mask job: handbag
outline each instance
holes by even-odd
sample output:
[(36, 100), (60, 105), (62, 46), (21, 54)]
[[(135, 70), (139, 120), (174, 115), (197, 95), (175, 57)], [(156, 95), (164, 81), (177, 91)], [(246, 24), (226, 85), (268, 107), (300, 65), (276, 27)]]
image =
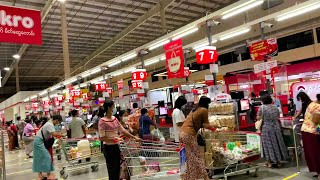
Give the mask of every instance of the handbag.
[(255, 123), (255, 127), (257, 131), (258, 132), (262, 131), (261, 130), (263, 119), (263, 113), (264, 113), (263, 109), (263, 105), (262, 104), (261, 109), (262, 111), (261, 120), (257, 120)]
[[(206, 142), (203, 136), (202, 135), (202, 127), (201, 129), (200, 127), (201, 131), (200, 133), (197, 132), (197, 142), (199, 146), (206, 146)], [(192, 120), (195, 131), (198, 131), (196, 129), (196, 127), (194, 122), (193, 113), (195, 112), (192, 112)]]
[(47, 150), (51, 149), (53, 145), (55, 140), (54, 139), (53, 137), (52, 137), (47, 140), (46, 141), (43, 133), (43, 129), (41, 129), (42, 138), (43, 138), (44, 145)]

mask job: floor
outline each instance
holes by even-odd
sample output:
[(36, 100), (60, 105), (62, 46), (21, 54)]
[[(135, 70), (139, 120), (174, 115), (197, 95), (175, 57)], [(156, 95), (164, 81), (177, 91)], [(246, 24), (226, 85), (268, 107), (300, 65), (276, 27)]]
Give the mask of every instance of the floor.
[[(279, 169), (270, 169), (263, 167), (264, 162), (258, 162), (259, 168), (259, 177), (253, 177), (253, 171), (248, 175), (239, 175), (231, 177), (228, 177), (228, 180), (258, 180), (262, 179), (267, 180), (305, 180), (316, 180), (316, 178), (312, 178), (313, 174), (309, 173), (307, 168), (302, 161), (301, 169), (301, 173), (296, 173), (297, 170), (295, 162), (290, 162), (286, 164), (283, 168)], [(6, 152), (5, 159), (6, 157), (6, 170), (7, 180), (35, 180), (37, 176), (36, 174), (32, 172), (32, 159), (27, 159), (24, 154), (24, 150), (18, 150), (11, 152)], [(86, 179), (93, 180), (106, 180), (108, 179), (105, 161), (104, 157), (102, 155), (92, 159), (93, 161), (97, 161), (99, 164), (99, 168), (98, 172), (92, 172), (90, 167), (88, 168), (80, 169), (69, 173), (68, 180), (82, 180)], [(67, 164), (64, 159), (58, 161), (55, 155), (55, 173), (57, 177), (60, 177), (60, 173), (59, 173), (63, 166)], [(161, 178), (159, 179), (173, 180), (180, 179), (176, 176), (169, 178)], [(63, 178), (59, 178), (62, 180)]]

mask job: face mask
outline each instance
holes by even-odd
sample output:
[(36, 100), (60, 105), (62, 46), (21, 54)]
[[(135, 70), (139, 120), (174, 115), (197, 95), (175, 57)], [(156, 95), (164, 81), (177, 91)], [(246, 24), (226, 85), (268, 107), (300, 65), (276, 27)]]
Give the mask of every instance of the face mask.
[(123, 121), (126, 122), (127, 122), (129, 118), (127, 117), (123, 117)]
[(115, 107), (112, 112), (113, 116), (114, 115), (118, 112), (117, 111), (116, 107)]

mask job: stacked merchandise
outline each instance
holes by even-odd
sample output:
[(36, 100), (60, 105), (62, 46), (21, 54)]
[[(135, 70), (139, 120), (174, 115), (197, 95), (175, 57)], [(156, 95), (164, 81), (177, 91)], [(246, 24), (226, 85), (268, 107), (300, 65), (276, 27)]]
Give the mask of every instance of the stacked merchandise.
[(236, 111), (235, 104), (233, 103), (220, 103), (214, 102), (209, 105), (209, 122), (216, 125), (218, 127), (217, 131), (223, 131), (234, 130), (236, 127)]

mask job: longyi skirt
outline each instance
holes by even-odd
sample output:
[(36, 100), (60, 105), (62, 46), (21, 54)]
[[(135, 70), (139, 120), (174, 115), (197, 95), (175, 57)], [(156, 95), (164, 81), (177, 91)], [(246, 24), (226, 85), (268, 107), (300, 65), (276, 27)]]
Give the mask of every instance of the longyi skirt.
[(45, 172), (45, 173), (54, 171), (54, 168), (49, 151), (45, 148), (43, 141), (40, 137), (36, 136), (33, 144), (34, 145), (33, 150), (33, 172)]
[(310, 172), (315, 172), (319, 174), (320, 174), (320, 152), (319, 154), (320, 146), (320, 135), (310, 133), (301, 131), (304, 151), (306, 161)]

